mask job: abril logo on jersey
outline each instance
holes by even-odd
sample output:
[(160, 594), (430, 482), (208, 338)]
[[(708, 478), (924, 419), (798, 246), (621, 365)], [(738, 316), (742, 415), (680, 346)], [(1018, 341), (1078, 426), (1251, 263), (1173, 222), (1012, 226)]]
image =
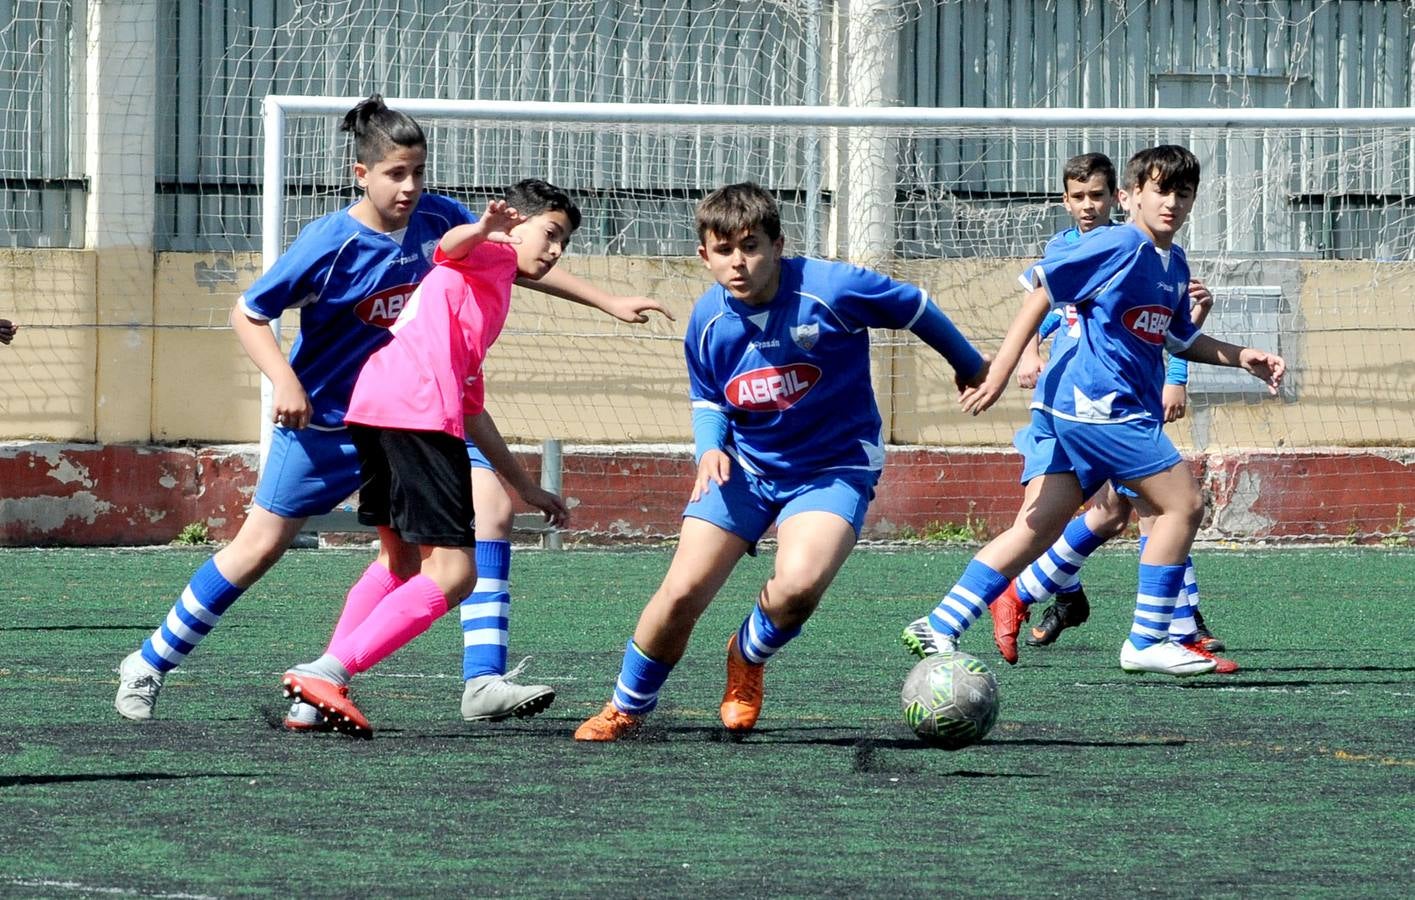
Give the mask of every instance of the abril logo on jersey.
[(812, 389), (819, 379), (820, 368), (806, 363), (797, 363), (779, 369), (774, 367), (761, 368), (742, 373), (729, 381), (725, 391), (726, 399), (736, 407), (751, 411), (785, 410), (798, 402)]
[(389, 328), (396, 320), (416, 287), (412, 283), (384, 289), (367, 297), (355, 306), (355, 315), (364, 322), (378, 327)]
[(1163, 345), (1172, 317), (1172, 311), (1167, 307), (1156, 305), (1148, 305), (1127, 310), (1122, 314), (1122, 322), (1131, 333), (1147, 343), (1158, 345)]

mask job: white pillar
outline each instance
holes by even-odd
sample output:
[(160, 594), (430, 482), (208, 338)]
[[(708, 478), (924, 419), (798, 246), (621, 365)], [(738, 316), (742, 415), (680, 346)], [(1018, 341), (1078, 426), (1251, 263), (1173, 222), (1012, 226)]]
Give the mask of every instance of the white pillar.
[[(838, 251), (852, 261), (865, 266), (879, 266), (892, 254), (894, 235), (893, 215), (897, 164), (895, 141), (878, 128), (854, 129), (845, 136), (844, 176), (841, 180), (841, 238)], [(844, 25), (843, 92), (846, 106), (896, 106), (899, 101), (898, 71), (899, 37), (902, 17), (897, 0), (855, 0), (847, 5)]]
[(95, 395), (95, 439), (101, 442), (150, 440), (151, 428), (154, 280), (153, 234), (155, 221), (157, 0), (88, 0), (86, 22), (85, 104), (85, 170), (90, 184), (85, 223), (85, 247), (96, 255), (95, 322), (98, 326)]

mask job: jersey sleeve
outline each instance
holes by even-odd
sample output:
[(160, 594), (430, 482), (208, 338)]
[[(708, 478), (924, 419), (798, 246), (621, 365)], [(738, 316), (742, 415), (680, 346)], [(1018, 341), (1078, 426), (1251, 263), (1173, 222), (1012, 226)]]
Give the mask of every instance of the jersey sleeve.
[(708, 342), (711, 336), (711, 325), (713, 320), (695, 308), (684, 337), (684, 351), (689, 383), (689, 397), (693, 407), (726, 410), (727, 404), (722, 387), (713, 376), (708, 351)]
[(1129, 266), (1139, 248), (1132, 242), (1113, 240), (1098, 236), (1090, 240), (1079, 242), (1071, 252), (1056, 257), (1043, 259), (1030, 270), (1033, 283), (1043, 286), (1053, 307), (1063, 307), (1069, 304), (1080, 306), (1090, 301), (1111, 281)]
[(913, 284), (897, 281), (873, 270), (836, 262), (832, 267), (830, 282), (830, 297), (823, 298), (842, 322), (853, 331), (868, 328), (907, 329), (926, 313), (930, 300), (926, 292)]
[(1038, 336), (1040, 340), (1044, 340), (1060, 328), (1064, 319), (1060, 311), (1056, 309), (1052, 309), (1046, 316), (1041, 323), (1038, 329)]
[(277, 318), (287, 309), (304, 306), (316, 301), (330, 275), (333, 262), (342, 246), (321, 238), (323, 232), (314, 228), (306, 228), (292, 244), (257, 281), (240, 296), (239, 306), (244, 314), (253, 319), (268, 321)]

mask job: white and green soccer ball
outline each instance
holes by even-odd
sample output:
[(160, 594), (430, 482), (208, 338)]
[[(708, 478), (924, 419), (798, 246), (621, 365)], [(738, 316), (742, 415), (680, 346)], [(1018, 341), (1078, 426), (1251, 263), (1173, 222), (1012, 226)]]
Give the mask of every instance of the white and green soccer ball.
[(993, 727), (999, 711), (999, 693), (995, 676), (980, 660), (968, 654), (955, 651), (931, 655), (914, 666), (903, 684), (901, 699), (905, 721), (925, 743), (950, 750), (956, 750), (980, 741)]

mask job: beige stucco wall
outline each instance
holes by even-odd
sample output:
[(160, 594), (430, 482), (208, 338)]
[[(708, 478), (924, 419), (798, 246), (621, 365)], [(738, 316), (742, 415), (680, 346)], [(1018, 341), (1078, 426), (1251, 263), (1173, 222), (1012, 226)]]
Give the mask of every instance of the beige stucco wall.
[[(259, 378), (225, 324), (232, 304), (259, 272), (257, 255), (0, 250), (1, 315), (23, 324), (15, 344), (0, 351), (0, 439), (244, 442), (258, 438)], [(566, 268), (615, 292), (651, 295), (665, 303), (678, 319), (631, 326), (571, 303), (518, 289), (506, 331), (489, 361), (490, 407), (508, 438), (530, 442), (549, 437), (598, 442), (678, 442), (690, 439), (680, 338), (692, 301), (707, 281), (696, 259), (571, 257)], [(1294, 330), (1285, 336), (1294, 364), (1293, 401), (1238, 401), (1209, 407), (1174, 429), (1175, 438), (1190, 448), (1415, 445), (1415, 298), (1406, 267), (1389, 264), (1304, 261), (1297, 265)], [(1006, 445), (1026, 416), (1026, 393), (1012, 391), (994, 410), (974, 420), (957, 412), (951, 375), (941, 359), (909, 335), (877, 334), (876, 387), (892, 441), (905, 444)], [(967, 333), (988, 349), (995, 349), (1015, 308), (1017, 260), (942, 260), (897, 265), (892, 274), (924, 284)]]

